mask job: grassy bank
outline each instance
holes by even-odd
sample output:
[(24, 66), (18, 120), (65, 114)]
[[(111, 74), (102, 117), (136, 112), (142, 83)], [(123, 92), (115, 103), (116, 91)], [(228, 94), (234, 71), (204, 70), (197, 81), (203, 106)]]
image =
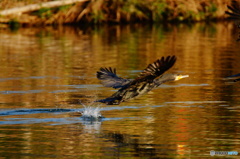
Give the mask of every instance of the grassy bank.
[[(228, 0), (159, 0), (149, 0), (145, 1), (139, 0), (97, 0), (93, 1), (89, 1), (52, 8), (45, 7), (35, 11), (27, 12), (23, 14), (16, 14), (5, 16), (0, 16), (0, 22), (4, 23), (28, 25), (44, 25), (78, 23), (84, 24), (115, 23), (122, 23), (145, 22), (161, 22), (163, 21), (180, 22), (207, 21), (224, 19), (226, 17), (225, 12), (227, 9), (227, 5), (231, 2)], [(1, 10), (7, 9), (13, 7), (19, 7), (33, 3), (47, 2), (47, 0), (20, 0), (11, 1), (11, 6), (7, 0), (0, 1)]]

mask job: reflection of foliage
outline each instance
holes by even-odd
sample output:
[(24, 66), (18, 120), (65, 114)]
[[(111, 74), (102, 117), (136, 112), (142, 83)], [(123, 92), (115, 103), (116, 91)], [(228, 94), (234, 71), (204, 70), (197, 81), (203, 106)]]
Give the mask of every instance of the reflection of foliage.
[(11, 19), (8, 24), (10, 29), (10, 30), (15, 31), (19, 29), (20, 25), (20, 23), (15, 19)]

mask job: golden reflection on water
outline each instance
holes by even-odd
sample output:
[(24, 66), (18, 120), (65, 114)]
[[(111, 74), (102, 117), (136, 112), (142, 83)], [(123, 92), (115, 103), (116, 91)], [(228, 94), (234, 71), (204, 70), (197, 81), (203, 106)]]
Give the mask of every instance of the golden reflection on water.
[[(200, 23), (193, 25), (165, 25), (143, 26), (139, 25), (125, 26), (104, 26), (93, 29), (86, 29), (66, 27), (21, 29), (15, 33), (7, 30), (2, 30), (0, 36), (0, 60), (1, 64), (0, 81), (0, 108), (27, 108), (31, 109), (40, 108), (66, 108), (70, 109), (81, 108), (79, 100), (86, 104), (91, 104), (94, 100), (107, 97), (113, 93), (112, 88), (105, 88), (101, 86), (95, 76), (96, 71), (101, 67), (117, 67), (117, 73), (124, 77), (133, 78), (150, 63), (162, 56), (176, 55), (178, 59), (176, 64), (169, 72), (187, 74), (191, 76), (180, 81), (167, 83), (140, 98), (123, 103), (119, 106), (106, 106), (102, 103), (100, 107), (107, 108), (101, 112), (108, 120), (89, 124), (83, 123), (80, 118), (74, 124), (50, 125), (45, 123), (55, 123), (53, 119), (73, 120), (73, 113), (62, 113), (58, 114), (48, 113), (17, 115), (12, 115), (0, 117), (3, 121), (13, 120), (27, 120), (26, 124), (1, 126), (0, 131), (2, 146), (0, 152), (7, 156), (7, 152), (13, 152), (19, 155), (24, 153), (42, 157), (51, 156), (55, 157), (98, 156), (122, 157), (126, 156), (145, 157), (167, 157), (175, 155), (179, 157), (200, 156), (207, 156), (210, 150), (217, 150), (228, 151), (238, 150), (239, 140), (239, 89), (236, 85), (227, 85), (223, 79), (230, 75), (239, 73), (240, 47), (232, 35), (233, 25), (228, 23), (222, 23), (204, 24)], [(52, 119), (53, 121), (44, 122), (38, 119)]]

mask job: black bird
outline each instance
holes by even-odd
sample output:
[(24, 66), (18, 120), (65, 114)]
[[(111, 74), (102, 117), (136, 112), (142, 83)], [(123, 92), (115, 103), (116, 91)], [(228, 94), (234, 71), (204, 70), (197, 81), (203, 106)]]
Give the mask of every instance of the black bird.
[(166, 74), (162, 74), (166, 71), (172, 67), (176, 61), (176, 57), (174, 56), (167, 56), (166, 58), (162, 57), (162, 58), (157, 60), (153, 63), (148, 65), (148, 67), (142, 72), (140, 74), (137, 78), (133, 79), (125, 79), (117, 76), (116, 71), (116, 69), (112, 69), (111, 67), (107, 68), (100, 68), (100, 69), (97, 73), (97, 78), (101, 81), (104, 86), (109, 87), (118, 88), (119, 90), (111, 96), (105, 99), (98, 100), (95, 102), (100, 102), (108, 104), (108, 105), (119, 104), (122, 102), (135, 98), (141, 95), (146, 93), (162, 84), (162, 83), (170, 81), (175, 81), (184, 78), (188, 77), (188, 75)]
[(235, 78), (240, 76), (240, 72), (239, 74), (232, 75), (227, 77), (228, 78), (233, 79), (232, 82), (235, 82), (240, 81), (240, 78)]
[(237, 0), (232, 0), (231, 3), (231, 5), (227, 5), (227, 6), (230, 11), (231, 12), (228, 11), (226, 11), (224, 12), (230, 16), (227, 18), (235, 20), (240, 20), (240, 2), (236, 1)]
[[(240, 2), (235, 0), (232, 0), (231, 3), (232, 4), (227, 6), (229, 10), (230, 11), (225, 11), (225, 13), (229, 15), (228, 19), (235, 20), (238, 26), (239, 29), (240, 27)], [(240, 74), (235, 74), (237, 75), (233, 75), (226, 78), (232, 78), (239, 77), (240, 75)], [(234, 79), (233, 82), (236, 82), (240, 80), (240, 78), (236, 79)], [(240, 34), (239, 37), (237, 40), (238, 41), (240, 41)]]
[[(239, 29), (240, 27), (240, 2), (235, 0), (232, 0), (231, 3), (231, 5), (227, 5), (227, 6), (229, 10), (230, 11), (225, 11), (225, 13), (229, 15), (228, 19), (233, 20), (235, 21)], [(240, 34), (237, 40), (238, 41), (240, 41)]]

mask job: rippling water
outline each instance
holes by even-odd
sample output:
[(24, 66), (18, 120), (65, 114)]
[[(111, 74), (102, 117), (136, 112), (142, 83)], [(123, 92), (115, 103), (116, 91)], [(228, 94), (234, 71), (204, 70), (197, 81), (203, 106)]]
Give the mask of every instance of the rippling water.
[[(240, 72), (240, 44), (236, 41), (238, 34), (231, 23), (220, 23), (200, 24), (192, 25), (164, 25), (144, 26), (140, 25), (122, 26), (103, 26), (95, 28), (77, 28), (65, 27), (27, 28), (14, 32), (6, 30), (1, 30), (0, 39), (0, 60), (1, 64), (0, 81), (0, 156), (4, 158), (154, 158), (210, 158), (210, 150), (221, 151), (240, 151), (239, 145), (240, 141), (240, 93), (239, 82), (234, 83), (226, 77)], [(98, 99), (106, 98), (111, 95), (115, 90), (103, 87), (96, 78), (96, 71), (101, 67), (115, 67), (120, 77), (133, 78), (150, 63), (161, 57), (161, 56), (176, 55), (178, 59), (173, 68), (168, 72), (185, 74), (189, 74), (189, 78), (174, 82), (169, 82), (141, 97), (118, 105), (110, 106), (92, 102)], [(80, 116), (85, 109), (84, 105), (93, 108), (99, 107), (102, 118), (94, 121), (85, 119)]]

